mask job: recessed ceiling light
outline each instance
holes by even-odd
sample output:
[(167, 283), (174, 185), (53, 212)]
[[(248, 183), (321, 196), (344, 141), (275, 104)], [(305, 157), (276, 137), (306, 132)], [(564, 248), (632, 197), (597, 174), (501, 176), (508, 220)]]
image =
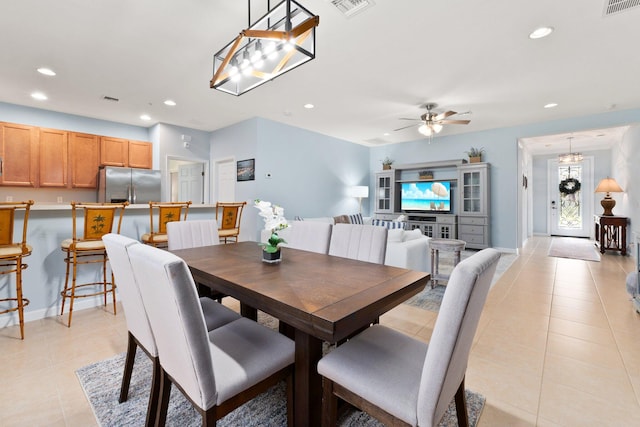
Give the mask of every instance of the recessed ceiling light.
[(545, 105), (544, 104), (544, 108), (553, 108), (559, 105), (556, 103), (549, 103)]
[(176, 106), (176, 102), (172, 100), (169, 99), (164, 101), (164, 104), (168, 106)]
[(391, 134), (387, 132), (382, 135), (384, 136), (388, 136)]
[(43, 67), (39, 68), (38, 67), (37, 71), (42, 74), (48, 76), (55, 76), (56, 74), (54, 71), (49, 68)]
[(31, 94), (31, 97), (37, 100), (46, 100), (49, 98), (43, 93), (39, 92), (35, 92)]
[(549, 35), (553, 32), (554, 28), (552, 27), (543, 26), (543, 27), (536, 28), (534, 31), (529, 34), (529, 38), (532, 39), (538, 39), (543, 38)]
[(304, 108), (309, 109), (313, 109), (314, 107), (314, 105), (309, 103), (308, 103), (304, 105)]
[(140, 119), (147, 121), (151, 120), (151, 117), (149, 115), (145, 114), (144, 114), (140, 116)]

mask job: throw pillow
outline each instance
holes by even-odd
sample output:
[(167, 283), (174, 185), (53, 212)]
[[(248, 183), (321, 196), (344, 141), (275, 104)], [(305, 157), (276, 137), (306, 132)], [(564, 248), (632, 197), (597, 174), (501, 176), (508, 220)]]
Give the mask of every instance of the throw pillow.
[(362, 225), (363, 223), (363, 218), (361, 213), (357, 213), (359, 214), (348, 215), (349, 219), (349, 222), (352, 224), (358, 224)]
[(296, 221), (302, 221), (305, 219), (300, 216), (295, 216), (294, 219)]
[(335, 216), (334, 219), (335, 224), (342, 223), (350, 224), (348, 223), (350, 223), (348, 215), (338, 215), (340, 216)]
[(385, 227), (388, 229), (404, 229), (406, 224), (405, 222), (393, 221), (375, 219), (373, 220), (372, 221), (372, 225)]

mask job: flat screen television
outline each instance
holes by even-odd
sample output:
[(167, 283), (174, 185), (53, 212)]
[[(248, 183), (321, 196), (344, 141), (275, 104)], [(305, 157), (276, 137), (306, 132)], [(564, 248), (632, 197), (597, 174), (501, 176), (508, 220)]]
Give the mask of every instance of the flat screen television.
[(401, 209), (404, 212), (421, 212), (444, 213), (451, 213), (451, 181), (419, 181), (414, 182), (401, 182), (401, 195), (400, 199)]

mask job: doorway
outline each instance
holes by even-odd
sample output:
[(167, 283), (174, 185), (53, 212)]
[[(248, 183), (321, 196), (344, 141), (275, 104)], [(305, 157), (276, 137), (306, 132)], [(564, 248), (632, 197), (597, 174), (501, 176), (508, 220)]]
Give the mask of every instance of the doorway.
[(191, 200), (193, 204), (201, 204), (209, 202), (207, 195), (208, 189), (207, 181), (208, 173), (208, 162), (199, 160), (194, 160), (168, 156), (167, 159), (167, 165), (169, 188), (168, 200), (173, 202)]
[(216, 188), (215, 195), (217, 201), (226, 202), (235, 202), (235, 187), (237, 174), (236, 167), (236, 163), (234, 158), (226, 158), (224, 159), (220, 159), (215, 162), (216, 168)]
[(548, 162), (548, 176), (549, 187), (548, 191), (550, 203), (549, 222), (550, 234), (554, 236), (583, 237), (589, 238), (591, 234), (594, 197), (590, 189), (595, 188), (593, 184), (593, 157), (585, 157), (581, 162), (564, 164), (552, 158)]

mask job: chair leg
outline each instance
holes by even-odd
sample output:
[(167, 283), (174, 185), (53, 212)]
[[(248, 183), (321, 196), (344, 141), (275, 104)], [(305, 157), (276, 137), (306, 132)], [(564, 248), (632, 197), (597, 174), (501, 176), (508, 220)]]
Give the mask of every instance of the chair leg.
[(75, 298), (76, 283), (77, 275), (77, 255), (74, 250), (73, 259), (72, 279), (71, 290), (69, 309), (68, 326), (69, 327), (71, 326), (72, 318), (73, 307)]
[(137, 347), (137, 345), (131, 333), (128, 331), (128, 342), (124, 368), (119, 399), (119, 403), (122, 403), (126, 401), (128, 397), (128, 392), (133, 369), (134, 363)]
[(336, 426), (337, 420), (337, 413), (338, 399), (333, 393), (333, 381), (323, 377), (322, 379), (323, 389), (323, 396), (322, 403), (323, 407), (322, 412), (322, 427), (332, 427)]
[(102, 256), (103, 281), (103, 299), (104, 305), (106, 308), (107, 304), (107, 273), (107, 258), (106, 253), (103, 253)]
[(157, 357), (152, 358), (153, 369), (150, 395), (147, 413), (146, 426), (154, 426), (156, 423), (156, 419), (158, 415), (158, 410), (160, 401), (161, 389), (161, 380), (162, 370), (158, 356)]
[(286, 381), (287, 409), (287, 426), (290, 427), (294, 426), (294, 378), (292, 373), (287, 377)]
[(69, 252), (67, 252), (65, 259), (66, 266), (65, 283), (64, 288), (61, 294), (62, 294), (62, 299), (61, 310), (60, 315), (63, 315), (64, 311), (64, 308), (66, 300), (66, 294), (68, 290), (70, 262)]
[(24, 340), (24, 304), (22, 292), (22, 276), (21, 272), (23, 268), (23, 266), (20, 258), (16, 262), (16, 292), (19, 320), (21, 339)]
[(464, 380), (464, 376), (455, 396), (456, 411), (458, 420), (458, 427), (468, 427), (469, 425), (468, 415), (467, 411)]
[(160, 368), (160, 381), (161, 385), (160, 388), (159, 405), (155, 422), (156, 427), (165, 427), (171, 388), (171, 381), (168, 376), (164, 369)]

